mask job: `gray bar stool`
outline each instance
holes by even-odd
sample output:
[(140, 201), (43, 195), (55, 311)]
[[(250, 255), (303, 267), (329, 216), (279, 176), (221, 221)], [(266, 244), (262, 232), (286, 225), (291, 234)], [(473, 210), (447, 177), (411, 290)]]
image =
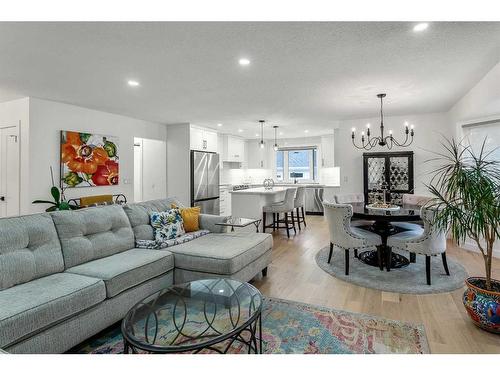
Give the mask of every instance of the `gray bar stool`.
[[(307, 225), (305, 219), (305, 212), (304, 208), (305, 204), (305, 196), (306, 188), (304, 187), (298, 187), (294, 202), (294, 207), (297, 215), (296, 220), (299, 230), (301, 230), (301, 223), (303, 223), (305, 228)], [(292, 219), (293, 221), (293, 216), (294, 214), (292, 210), (292, 212)]]
[[(288, 188), (286, 191), (284, 201), (271, 204), (270, 206), (263, 206), (263, 232), (265, 232), (266, 228), (272, 228), (273, 230), (277, 229), (282, 228), (286, 229), (288, 238), (290, 238), (290, 229), (293, 229), (296, 234), (295, 224), (293, 214), (296, 190), (296, 188)], [(268, 213), (273, 213), (273, 223), (266, 226), (266, 217)], [(284, 214), (284, 218), (280, 220), (279, 216), (282, 212)], [(289, 213), (291, 217), (289, 221)], [(284, 226), (280, 226), (281, 223)]]

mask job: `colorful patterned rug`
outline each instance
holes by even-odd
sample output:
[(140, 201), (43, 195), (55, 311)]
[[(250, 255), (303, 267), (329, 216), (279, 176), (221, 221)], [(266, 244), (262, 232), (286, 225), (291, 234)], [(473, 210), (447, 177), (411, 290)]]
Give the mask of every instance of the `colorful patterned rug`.
[[(429, 353), (424, 327), (420, 325), (387, 319), (290, 301), (265, 297), (262, 316), (264, 350), (265, 354), (304, 353), (333, 354), (372, 354), (403, 353), (408, 354)], [(123, 345), (120, 326), (116, 325), (110, 329), (91, 339), (69, 352), (76, 353), (102, 354), (107, 353), (122, 353)], [(234, 346), (231, 353), (244, 353), (246, 348)]]

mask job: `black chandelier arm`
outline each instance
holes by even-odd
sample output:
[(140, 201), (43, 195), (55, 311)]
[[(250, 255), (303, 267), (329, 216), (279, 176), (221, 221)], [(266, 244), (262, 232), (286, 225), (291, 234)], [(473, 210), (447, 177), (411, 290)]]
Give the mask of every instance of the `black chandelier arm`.
[(405, 140), (402, 142), (397, 141), (392, 135), (387, 136), (386, 139), (388, 138), (390, 142), (394, 144), (399, 147), (405, 147), (410, 146), (413, 142), (413, 140), (414, 138), (412, 134), (410, 140), (408, 143), (409, 136), (408, 138), (408, 134), (406, 134)]
[(379, 137), (372, 138), (368, 138), (367, 143), (365, 143), (362, 139), (362, 142), (360, 146), (358, 146), (355, 142), (355, 137), (352, 137), (352, 142), (355, 147), (361, 150), (370, 150), (378, 144), (380, 139)]

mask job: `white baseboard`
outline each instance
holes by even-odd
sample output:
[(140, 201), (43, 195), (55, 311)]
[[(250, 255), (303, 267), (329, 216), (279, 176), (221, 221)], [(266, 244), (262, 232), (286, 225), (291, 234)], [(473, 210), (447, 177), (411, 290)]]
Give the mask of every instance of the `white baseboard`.
[[(469, 251), (475, 252), (477, 253), (481, 253), (476, 243), (472, 240), (468, 240), (463, 244), (462, 243), (461, 247)], [(500, 248), (496, 247), (494, 247), (493, 250), (493, 257), (496, 258), (500, 258)]]

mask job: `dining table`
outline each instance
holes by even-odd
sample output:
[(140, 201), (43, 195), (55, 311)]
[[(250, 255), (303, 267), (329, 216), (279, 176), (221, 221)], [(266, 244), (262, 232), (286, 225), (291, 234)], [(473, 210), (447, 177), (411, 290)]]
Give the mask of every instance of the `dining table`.
[(362, 252), (358, 255), (358, 259), (364, 263), (369, 265), (384, 268), (388, 271), (392, 268), (400, 268), (408, 266), (410, 262), (415, 262), (415, 254), (410, 255), (410, 259), (401, 254), (392, 252), (392, 250), (387, 244), (387, 237), (408, 230), (392, 224), (399, 222), (421, 222), (420, 212), (421, 206), (406, 204), (399, 205), (397, 209), (386, 210), (378, 208), (376, 209), (370, 208), (363, 202), (351, 203), (353, 210), (353, 219), (361, 219), (374, 222), (369, 225), (361, 225), (356, 227), (364, 229), (379, 235), (382, 241), (380, 248), (382, 256), (381, 262), (379, 262), (378, 250), (370, 250)]

